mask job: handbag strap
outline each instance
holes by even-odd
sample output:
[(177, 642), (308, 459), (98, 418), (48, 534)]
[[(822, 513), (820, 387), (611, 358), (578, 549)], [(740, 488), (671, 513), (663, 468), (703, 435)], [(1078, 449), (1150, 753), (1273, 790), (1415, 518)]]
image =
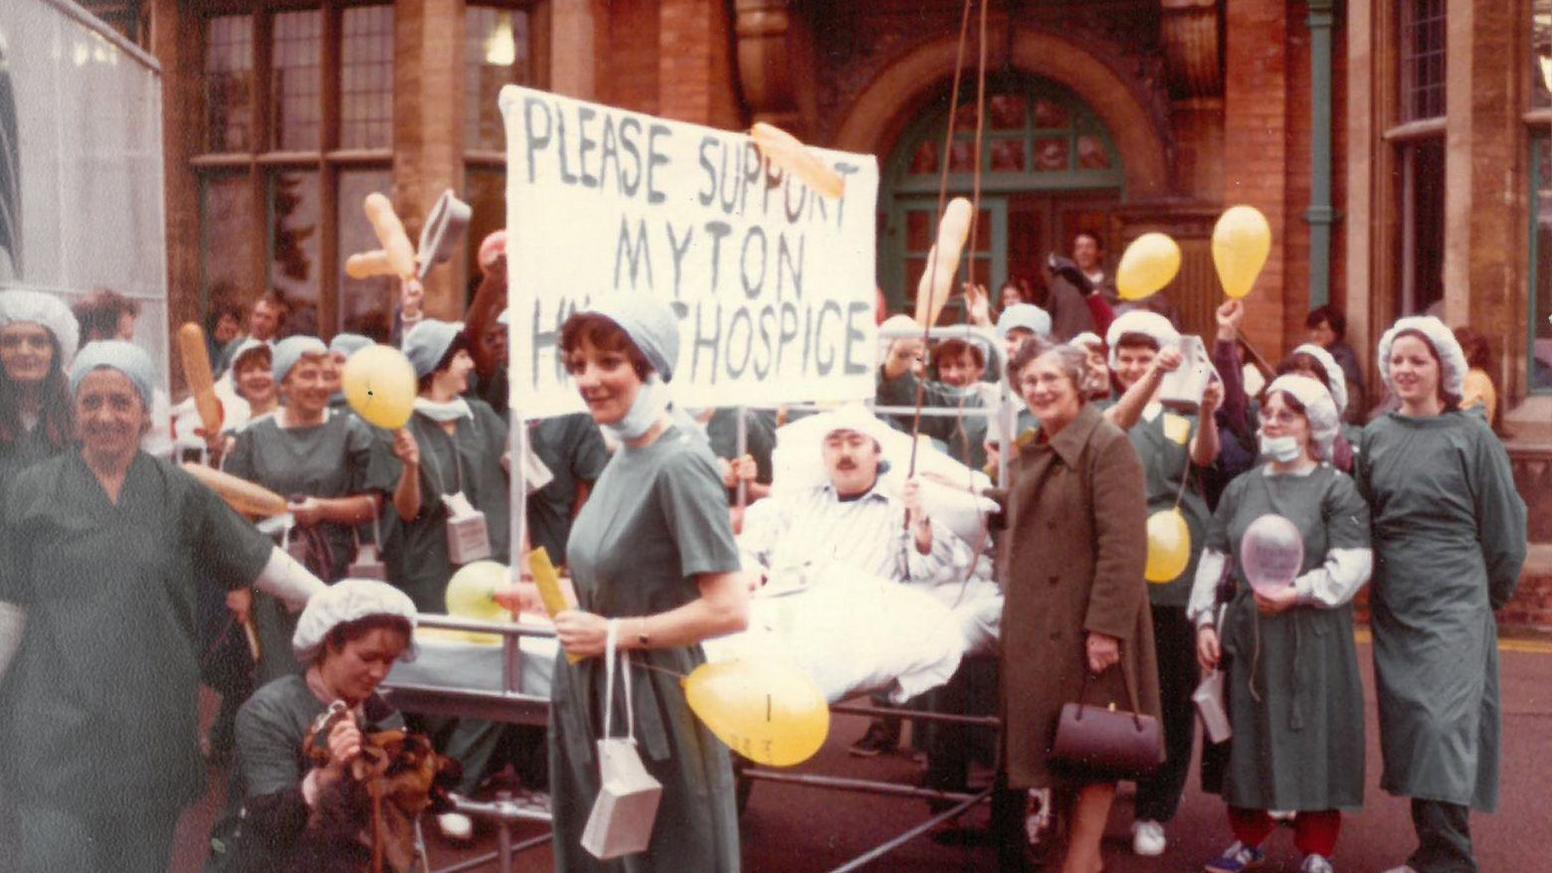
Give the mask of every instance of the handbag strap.
[[(1116, 666), (1121, 669), (1125, 686), (1127, 691), (1130, 710), (1135, 724), (1141, 728), (1141, 716), (1135, 677), (1128, 664), (1123, 650)], [(1097, 676), (1085, 662), (1084, 669), (1084, 677), (1079, 702), (1081, 706), (1089, 685), (1090, 681)], [(1122, 641), (1117, 639), (1118, 648), (1122, 646)], [(1085, 644), (1085, 661), (1087, 656)]]
[(625, 706), (627, 726), (627, 738), (634, 744), (634, 712), (629, 671), (629, 653), (617, 650), (619, 619), (610, 619), (607, 624), (605, 653), (606, 667), (605, 715), (603, 729), (605, 739), (611, 738), (612, 729), (612, 711), (616, 655), (623, 663), (625, 668), (621, 677), (624, 688)]

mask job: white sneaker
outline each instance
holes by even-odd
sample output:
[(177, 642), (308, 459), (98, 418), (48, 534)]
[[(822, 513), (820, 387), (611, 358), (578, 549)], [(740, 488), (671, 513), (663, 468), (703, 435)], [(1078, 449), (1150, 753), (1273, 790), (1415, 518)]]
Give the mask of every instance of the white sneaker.
[(444, 838), (457, 842), (466, 842), (473, 839), (473, 822), (468, 816), (457, 812), (449, 812), (438, 815), (436, 819), (439, 831)]
[(1323, 856), (1312, 854), (1305, 857), (1299, 869), (1299, 873), (1334, 873), (1334, 869), (1329, 859)]
[(1134, 823), (1132, 827), (1134, 853), (1140, 856), (1155, 857), (1163, 854), (1165, 850), (1167, 841), (1162, 824), (1156, 821), (1146, 820), (1141, 820)]

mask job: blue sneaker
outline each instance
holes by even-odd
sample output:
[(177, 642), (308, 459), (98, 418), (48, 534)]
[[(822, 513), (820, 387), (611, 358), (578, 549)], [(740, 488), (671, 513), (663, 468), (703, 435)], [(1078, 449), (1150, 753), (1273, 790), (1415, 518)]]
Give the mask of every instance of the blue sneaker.
[(1238, 873), (1259, 868), (1265, 863), (1265, 854), (1260, 848), (1247, 846), (1236, 840), (1220, 857), (1204, 866), (1204, 873)]

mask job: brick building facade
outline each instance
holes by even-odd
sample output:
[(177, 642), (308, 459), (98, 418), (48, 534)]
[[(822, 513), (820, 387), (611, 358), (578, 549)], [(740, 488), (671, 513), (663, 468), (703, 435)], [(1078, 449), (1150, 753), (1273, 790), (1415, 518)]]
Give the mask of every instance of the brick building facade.
[[(1208, 331), (1219, 294), (1207, 239), (1225, 206), (1248, 202), (1269, 216), (1275, 245), (1249, 306), (1248, 340), (1271, 361), (1302, 340), (1308, 309), (1328, 300), (1350, 313), (1349, 339), (1366, 362), (1383, 328), (1398, 315), (1431, 307), (1453, 325), (1467, 324), (1489, 337), (1517, 475), (1533, 511), (1533, 538), (1552, 550), (1552, 183), (1552, 0), (992, 0), (988, 17), (988, 109), (983, 202), (988, 238), (974, 260), (983, 277), (1039, 279), (1039, 262), (1082, 228), (1100, 234), (1112, 264), (1128, 241), (1148, 229), (1172, 233), (1184, 251), (1182, 274), (1166, 291), (1188, 330)], [(490, 0), (401, 0), (377, 6), (352, 0), (104, 0), (91, 5), (147, 45), (163, 64), (172, 322), (201, 318), (218, 298), (241, 302), (281, 285), (313, 311), (320, 333), (382, 326), (392, 291), (341, 276), (343, 258), (362, 244), (356, 202), (373, 187), (389, 192), (414, 235), (419, 215), (449, 186), (476, 205), (476, 233), (500, 223), (500, 136), (492, 121), (494, 91), (509, 80), (663, 116), (732, 129), (770, 120), (814, 144), (877, 154), (881, 163), (879, 280), (894, 307), (905, 307), (932, 212), (940, 160), (949, 162), (951, 185), (968, 192), (973, 142), (942, 149), (962, 6), (953, 0)], [(428, 290), (433, 312), (457, 312), (471, 271), (463, 263), (435, 277)], [(1517, 619), (1552, 626), (1552, 579), (1530, 585)], [(234, 123), (249, 142), (219, 142), (211, 127)], [(1538, 550), (1530, 576), (1552, 578), (1552, 558)], [(287, 140), (304, 117), (300, 146)]]

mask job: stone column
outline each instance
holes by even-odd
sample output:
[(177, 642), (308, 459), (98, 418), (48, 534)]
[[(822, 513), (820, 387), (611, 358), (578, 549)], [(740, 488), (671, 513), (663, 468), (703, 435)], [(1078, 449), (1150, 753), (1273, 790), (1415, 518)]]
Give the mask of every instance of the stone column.
[(596, 24), (591, 0), (551, 0), (550, 23), (550, 91), (578, 99), (597, 100), (595, 49)]

